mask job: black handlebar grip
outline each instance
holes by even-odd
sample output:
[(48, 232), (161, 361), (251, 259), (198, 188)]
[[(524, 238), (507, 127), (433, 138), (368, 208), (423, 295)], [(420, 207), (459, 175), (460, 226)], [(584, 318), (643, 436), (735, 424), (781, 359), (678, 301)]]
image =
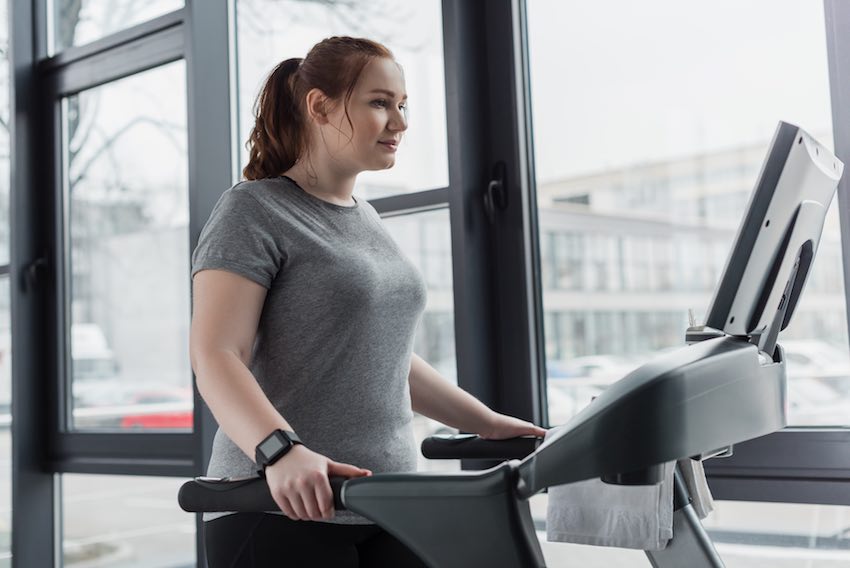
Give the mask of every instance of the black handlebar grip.
[(423, 456), (432, 459), (498, 459), (502, 460), (515, 459), (521, 459), (534, 452), (542, 442), (542, 438), (527, 436), (501, 440), (489, 440), (480, 438), (473, 434), (459, 434), (457, 435), (438, 435), (427, 438), (422, 442), (421, 449)]
[[(188, 512), (247, 512), (280, 511), (279, 507), (273, 499), (265, 479), (257, 476), (236, 478), (221, 478), (199, 477), (184, 483), (178, 493), (178, 501), (181, 508)], [(342, 486), (348, 478), (334, 476), (329, 479), (333, 495), (335, 510), (345, 510), (341, 497)]]

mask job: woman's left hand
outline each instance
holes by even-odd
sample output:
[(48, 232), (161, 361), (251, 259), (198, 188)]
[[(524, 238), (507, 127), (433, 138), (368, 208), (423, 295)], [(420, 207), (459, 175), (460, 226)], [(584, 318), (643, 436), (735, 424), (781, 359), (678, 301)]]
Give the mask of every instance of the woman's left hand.
[(493, 413), (489, 422), (487, 431), (482, 432), (478, 432), (479, 438), (495, 440), (512, 438), (529, 435), (544, 437), (547, 430), (531, 423), (517, 418), (497, 413)]

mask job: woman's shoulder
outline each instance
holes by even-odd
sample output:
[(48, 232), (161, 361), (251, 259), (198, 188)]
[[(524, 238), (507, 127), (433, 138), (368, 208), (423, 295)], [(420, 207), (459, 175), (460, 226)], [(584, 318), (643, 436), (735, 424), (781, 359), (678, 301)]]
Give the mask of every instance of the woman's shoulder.
[(268, 195), (274, 192), (279, 182), (273, 179), (258, 179), (254, 180), (242, 180), (236, 183), (224, 192), (230, 194), (240, 197), (249, 195), (255, 198)]
[(286, 201), (281, 198), (281, 181), (276, 179), (258, 179), (256, 180), (243, 180), (228, 188), (222, 195), (222, 200), (238, 202), (258, 206), (275, 215), (286, 214)]

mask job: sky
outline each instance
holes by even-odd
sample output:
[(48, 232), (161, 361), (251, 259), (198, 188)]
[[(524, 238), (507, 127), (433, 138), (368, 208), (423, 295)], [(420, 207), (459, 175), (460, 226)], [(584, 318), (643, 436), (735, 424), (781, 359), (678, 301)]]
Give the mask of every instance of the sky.
[(552, 0), (528, 0), (529, 41), (534, 134), (538, 182), (644, 162), (713, 151), (749, 144), (767, 144), (779, 120), (795, 123), (832, 147), (823, 2), (812, 0), (717, 0), (710, 2), (686, 2), (670, 0), (567, 2)]

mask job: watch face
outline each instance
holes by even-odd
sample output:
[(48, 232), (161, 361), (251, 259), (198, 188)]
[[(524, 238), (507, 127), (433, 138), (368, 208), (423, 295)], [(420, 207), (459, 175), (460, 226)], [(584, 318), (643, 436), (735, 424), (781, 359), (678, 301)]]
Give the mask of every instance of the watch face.
[(284, 443), (276, 436), (271, 436), (260, 444), (258, 448), (265, 458), (268, 458), (274, 455), (284, 447)]

